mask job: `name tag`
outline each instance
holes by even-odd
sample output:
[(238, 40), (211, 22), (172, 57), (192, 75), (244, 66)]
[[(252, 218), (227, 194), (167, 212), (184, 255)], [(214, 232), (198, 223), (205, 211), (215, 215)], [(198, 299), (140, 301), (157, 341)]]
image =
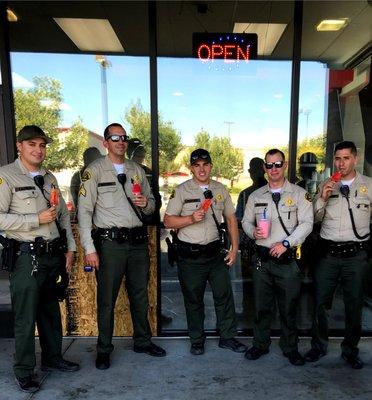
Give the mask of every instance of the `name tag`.
[(268, 203), (255, 203), (255, 205), (253, 206), (257, 207), (268, 206)]
[(338, 198), (339, 196), (339, 194), (334, 194), (329, 197), (331, 198)]
[(34, 190), (36, 189), (35, 186), (26, 186), (24, 187), (17, 187), (15, 188), (15, 192), (23, 191), (28, 190)]
[(199, 202), (202, 200), (198, 199), (185, 199), (184, 203), (186, 204), (188, 203), (192, 203)]
[(116, 183), (114, 182), (100, 182), (102, 183), (98, 183), (98, 187), (112, 186), (116, 186)]

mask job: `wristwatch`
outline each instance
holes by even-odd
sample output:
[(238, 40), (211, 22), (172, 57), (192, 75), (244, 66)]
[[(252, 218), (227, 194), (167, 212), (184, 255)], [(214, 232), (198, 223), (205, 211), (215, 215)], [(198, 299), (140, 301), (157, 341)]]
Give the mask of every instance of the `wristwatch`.
[(288, 249), (291, 247), (289, 241), (287, 240), (283, 240), (282, 243), (283, 246)]

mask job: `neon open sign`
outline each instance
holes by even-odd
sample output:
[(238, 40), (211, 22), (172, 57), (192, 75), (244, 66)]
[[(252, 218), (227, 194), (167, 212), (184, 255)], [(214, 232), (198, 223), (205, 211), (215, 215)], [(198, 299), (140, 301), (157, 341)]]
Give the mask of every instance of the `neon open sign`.
[(250, 60), (257, 58), (257, 34), (235, 33), (193, 33), (193, 56), (204, 62), (218, 60), (224, 60), (225, 62), (240, 61), (248, 62)]

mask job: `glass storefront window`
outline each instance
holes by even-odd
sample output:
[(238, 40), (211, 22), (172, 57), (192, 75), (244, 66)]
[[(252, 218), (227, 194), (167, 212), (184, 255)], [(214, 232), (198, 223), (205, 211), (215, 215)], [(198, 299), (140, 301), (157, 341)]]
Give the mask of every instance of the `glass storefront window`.
[[(56, 173), (67, 202), (72, 200), (69, 190), (72, 173), (83, 166), (83, 152), (88, 147), (96, 147), (102, 155), (107, 153), (102, 143), (103, 130), (108, 123), (117, 122), (123, 124), (130, 136), (136, 136), (139, 122), (134, 114), (149, 109), (149, 82), (148, 73), (149, 63), (147, 57), (131, 57), (55, 54), (29, 53), (11, 53), (17, 130), (27, 124), (35, 124), (40, 126), (56, 139), (56, 144), (49, 148), (48, 167)], [(146, 126), (146, 144), (149, 144), (150, 126)], [(148, 155), (152, 154), (149, 148)], [(151, 163), (151, 157), (147, 162)]]
[[(313, 10), (314, 2), (304, 2), (304, 10), (303, 21), (306, 28), (312, 25), (313, 41), (308, 40), (309, 33), (303, 36), (301, 72), (299, 108), (299, 131), (297, 149), (297, 168), (299, 184), (304, 187), (313, 195), (321, 182), (330, 177), (334, 170), (333, 157), (335, 145), (344, 140), (351, 140), (357, 145), (359, 159), (356, 169), (361, 173), (372, 177), (371, 161), (372, 130), (371, 117), (372, 87), (370, 82), (371, 70), (371, 56), (359, 56), (370, 39), (364, 33), (366, 29), (366, 19), (371, 9), (362, 1), (351, 2), (339, 3), (340, 7), (332, 17), (347, 17), (348, 24), (340, 31), (315, 31), (318, 23), (329, 16), (336, 2), (325, 2), (325, 8), (315, 14)], [(344, 314), (343, 295), (340, 287), (336, 292), (330, 316), (329, 326), (334, 332), (344, 329)], [(370, 332), (372, 328), (371, 298), (372, 294), (368, 288), (371, 278), (369, 273), (366, 282), (365, 306), (363, 312), (363, 332)], [(311, 327), (312, 310), (310, 306), (310, 311), (301, 309), (301, 328), (306, 329)], [(312, 262), (307, 263), (307, 280), (303, 283), (311, 285)], [(303, 290), (301, 304), (312, 302), (307, 290)], [(309, 54), (316, 55), (317, 61), (308, 61)]]
[[(194, 59), (168, 59), (159, 59), (158, 69), (159, 89), (159, 108), (161, 117), (173, 127), (175, 135), (179, 136), (173, 147), (177, 156), (165, 158), (171, 162), (164, 166), (168, 169), (160, 170), (160, 190), (163, 198), (162, 213), (163, 217), (170, 194), (175, 186), (191, 177), (188, 167), (190, 151), (198, 147), (211, 148), (221, 146), (220, 156), (213, 159), (214, 178), (224, 183), (229, 188), (235, 207), (240, 191), (252, 183), (248, 172), (249, 162), (253, 157), (263, 157), (266, 151), (274, 146), (284, 148), (288, 147), (291, 77), (291, 61), (251, 61), (247, 64), (243, 63), (227, 64), (223, 62), (203, 63)], [(186, 320), (182, 295), (177, 276), (177, 268), (168, 264), (165, 238), (170, 235), (168, 231), (163, 231), (161, 237), (162, 287), (162, 309), (164, 320), (168, 323), (162, 325), (164, 330), (186, 330)], [(231, 272), (236, 307), (239, 317), (239, 329), (251, 328), (252, 316), (252, 293), (250, 265), (242, 265), (240, 255)], [(212, 293), (208, 287), (205, 298), (206, 312), (205, 329), (211, 331), (215, 330), (215, 318)], [(234, 165), (234, 152), (240, 156)], [(235, 168), (234, 174), (229, 173)]]

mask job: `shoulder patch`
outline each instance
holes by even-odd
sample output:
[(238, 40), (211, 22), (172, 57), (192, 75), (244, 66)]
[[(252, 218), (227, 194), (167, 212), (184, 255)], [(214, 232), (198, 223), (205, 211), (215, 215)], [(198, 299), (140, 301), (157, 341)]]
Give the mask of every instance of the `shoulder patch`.
[(1, 186), (4, 182), (4, 180), (1, 176), (0, 178), (0, 184)]
[(175, 189), (173, 189), (170, 195), (170, 199), (173, 199), (175, 196)]
[(305, 199), (310, 202), (312, 201), (312, 197), (311, 197), (310, 193), (306, 192), (305, 195)]
[(89, 170), (85, 170), (83, 174), (81, 180), (83, 181), (81, 182), (89, 181), (87, 180), (91, 179), (91, 174)]
[(86, 196), (86, 190), (84, 186), (84, 184), (81, 184), (78, 195), (81, 196), (87, 197)]

